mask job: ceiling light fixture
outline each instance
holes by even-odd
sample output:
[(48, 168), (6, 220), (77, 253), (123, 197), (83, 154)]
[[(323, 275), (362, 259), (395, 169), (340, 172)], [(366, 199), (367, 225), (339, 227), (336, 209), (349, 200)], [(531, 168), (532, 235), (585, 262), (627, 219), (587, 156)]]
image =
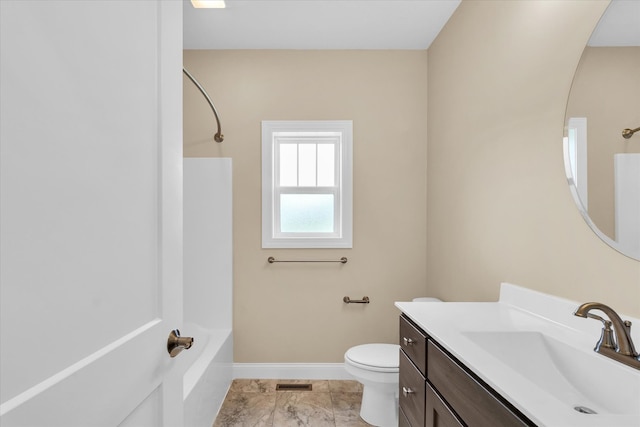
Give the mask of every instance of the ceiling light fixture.
[(226, 7), (225, 2), (224, 0), (191, 0), (191, 2), (194, 8), (224, 8)]

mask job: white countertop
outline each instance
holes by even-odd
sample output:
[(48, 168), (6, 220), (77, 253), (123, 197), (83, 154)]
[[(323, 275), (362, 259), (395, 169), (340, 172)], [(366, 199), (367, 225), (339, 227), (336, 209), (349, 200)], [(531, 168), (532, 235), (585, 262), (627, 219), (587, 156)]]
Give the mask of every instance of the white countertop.
[[(514, 406), (540, 427), (624, 427), (640, 427), (640, 372), (592, 351), (600, 335), (601, 323), (595, 320), (576, 317), (573, 313), (580, 303), (556, 297), (509, 284), (502, 283), (499, 302), (484, 303), (464, 302), (396, 302), (395, 305), (429, 335)], [(470, 338), (474, 333), (494, 332), (501, 333), (520, 332), (534, 333), (520, 336), (533, 337), (537, 332), (567, 345), (570, 350), (575, 349), (578, 361), (594, 361), (606, 370), (606, 376), (602, 377), (596, 390), (589, 386), (579, 391), (582, 396), (594, 396), (593, 401), (568, 403), (553, 395), (542, 379), (536, 382), (493, 355)], [(625, 405), (624, 414), (612, 407), (598, 406), (603, 395), (613, 395), (616, 389), (615, 378), (624, 379), (625, 394), (637, 405)], [(635, 325), (631, 330), (636, 347), (640, 347), (640, 321), (620, 314), (624, 320), (631, 320)], [(587, 367), (580, 373), (580, 366), (573, 366), (574, 370), (589, 379), (585, 384), (593, 385), (592, 379), (599, 376)], [(598, 414), (582, 414), (572, 408), (576, 405), (584, 405), (597, 410)], [(536, 359), (532, 357), (531, 361), (518, 360), (535, 370)]]

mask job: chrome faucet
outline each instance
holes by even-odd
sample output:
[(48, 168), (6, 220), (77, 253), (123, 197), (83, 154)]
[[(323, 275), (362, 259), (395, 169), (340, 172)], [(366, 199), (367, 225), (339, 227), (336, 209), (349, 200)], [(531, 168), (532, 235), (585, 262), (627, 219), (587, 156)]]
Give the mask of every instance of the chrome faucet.
[[(591, 318), (601, 321), (603, 324), (602, 334), (594, 350), (599, 353), (632, 367), (640, 370), (640, 355), (636, 351), (630, 333), (631, 325), (631, 321), (623, 321), (617, 313), (611, 308), (605, 304), (594, 302), (589, 302), (581, 305), (575, 310), (574, 315), (585, 318)], [(607, 320), (597, 315), (590, 313), (591, 310), (599, 310), (606, 314), (609, 320)]]

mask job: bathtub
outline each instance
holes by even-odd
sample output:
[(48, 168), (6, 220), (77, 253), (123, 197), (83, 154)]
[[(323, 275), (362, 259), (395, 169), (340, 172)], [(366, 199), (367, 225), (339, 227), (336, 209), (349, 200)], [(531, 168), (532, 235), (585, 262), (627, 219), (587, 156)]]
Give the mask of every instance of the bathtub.
[(195, 324), (185, 323), (183, 327), (183, 335), (194, 337), (194, 345), (187, 351), (183, 351), (177, 359), (187, 367), (183, 377), (184, 427), (211, 427), (223, 401), (232, 379), (233, 345), (231, 329), (206, 329)]
[(181, 329), (182, 335), (194, 337), (194, 344), (190, 349), (182, 352), (176, 359), (183, 376), (184, 420), (185, 427), (211, 427), (228, 389), (232, 378), (233, 347), (232, 326), (232, 290), (233, 286), (232, 267), (232, 210), (231, 159), (217, 158), (184, 158), (184, 210), (183, 223), (184, 241), (183, 246), (184, 290), (183, 294), (184, 322)]

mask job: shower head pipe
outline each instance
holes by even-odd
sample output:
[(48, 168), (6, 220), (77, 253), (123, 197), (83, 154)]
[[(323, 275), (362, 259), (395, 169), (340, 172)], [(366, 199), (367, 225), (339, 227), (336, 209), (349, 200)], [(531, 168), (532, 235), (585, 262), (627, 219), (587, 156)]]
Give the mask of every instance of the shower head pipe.
[(214, 105), (209, 96), (205, 90), (195, 78), (183, 67), (183, 72), (199, 90), (206, 99), (214, 114), (217, 125), (217, 132), (214, 136), (214, 140), (219, 143), (224, 140), (224, 136), (221, 130), (221, 126), (218, 113)]
[(635, 129), (628, 129), (628, 128), (623, 130), (622, 133), (623, 138), (628, 139), (630, 139), (633, 135), (636, 132), (640, 131), (640, 127), (639, 127)]

